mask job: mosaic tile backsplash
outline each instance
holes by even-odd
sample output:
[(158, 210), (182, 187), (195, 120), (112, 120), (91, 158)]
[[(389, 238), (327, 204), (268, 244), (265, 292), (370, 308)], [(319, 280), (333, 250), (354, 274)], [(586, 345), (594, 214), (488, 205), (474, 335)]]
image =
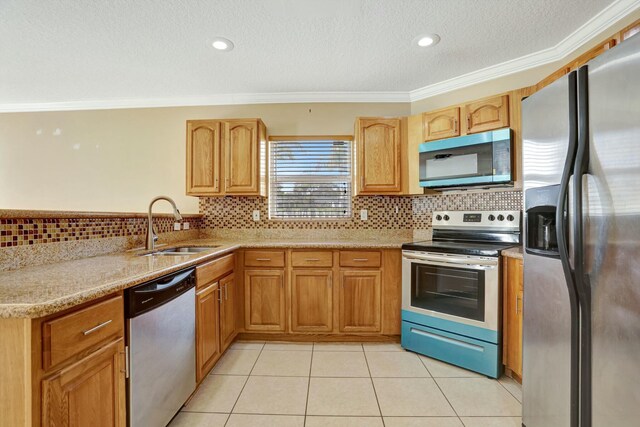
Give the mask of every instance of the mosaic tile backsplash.
[[(436, 210), (520, 210), (522, 206), (522, 192), (512, 191), (443, 194), (419, 196), (366, 196), (353, 198), (352, 217), (344, 220), (300, 220), (292, 221), (268, 219), (268, 200), (260, 197), (242, 197), (200, 198), (199, 211), (203, 214), (202, 227), (206, 229), (255, 229), (298, 230), (302, 229), (383, 230), (425, 230), (430, 228), (432, 212)], [(368, 221), (360, 220), (360, 209), (366, 209), (368, 213)], [(261, 221), (253, 221), (251, 213), (255, 210), (260, 211)]]
[[(107, 218), (69, 218), (53, 219), (47, 218), (21, 219), (0, 219), (0, 248), (37, 244), (120, 237), (141, 236), (146, 235), (147, 219), (142, 217), (118, 218), (111, 217)], [(169, 217), (158, 217), (153, 219), (156, 233), (167, 233), (173, 231), (174, 220)], [(201, 227), (201, 218), (187, 218), (191, 229), (197, 229)]]

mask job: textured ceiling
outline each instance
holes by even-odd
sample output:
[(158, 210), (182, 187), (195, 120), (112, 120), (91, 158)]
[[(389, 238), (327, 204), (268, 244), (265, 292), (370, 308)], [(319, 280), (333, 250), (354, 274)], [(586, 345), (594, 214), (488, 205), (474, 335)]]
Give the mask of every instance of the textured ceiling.
[[(410, 91), (554, 46), (610, 4), (611, 0), (200, 0), (86, 0), (0, 0), (0, 104), (109, 100), (162, 99), (211, 96), (220, 94), (294, 92), (363, 92)], [(418, 49), (411, 41), (422, 33), (438, 33), (443, 40), (434, 48)], [(209, 44), (215, 36), (223, 36), (235, 42), (235, 49), (229, 53), (215, 51)]]

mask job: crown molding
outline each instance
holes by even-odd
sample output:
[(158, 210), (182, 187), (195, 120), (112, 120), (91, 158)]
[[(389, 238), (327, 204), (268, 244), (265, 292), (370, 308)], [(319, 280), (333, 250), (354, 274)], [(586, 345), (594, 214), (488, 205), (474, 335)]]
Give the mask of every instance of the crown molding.
[(409, 103), (513, 74), (561, 60), (575, 52), (603, 31), (610, 27), (626, 16), (640, 9), (640, 0), (616, 0), (556, 45), (524, 56), (407, 92), (400, 91), (380, 92), (300, 92), (266, 93), (225, 94), (197, 97), (156, 98), (140, 99), (91, 100), (44, 103), (13, 103), (0, 104), (0, 113), (89, 110), (200, 106), (258, 104), (287, 103)]
[(291, 92), (289, 93), (261, 93), (225, 94), (200, 97), (158, 98), (74, 101), (45, 103), (30, 103), (0, 104), (0, 113), (62, 111), (117, 109), (201, 106), (294, 103), (409, 103), (409, 92)]
[(409, 99), (413, 102), (477, 84), (562, 60), (579, 49), (603, 31), (617, 23), (621, 19), (639, 9), (640, 9), (640, 0), (616, 0), (553, 47), (545, 49), (511, 60), (417, 89), (409, 92)]

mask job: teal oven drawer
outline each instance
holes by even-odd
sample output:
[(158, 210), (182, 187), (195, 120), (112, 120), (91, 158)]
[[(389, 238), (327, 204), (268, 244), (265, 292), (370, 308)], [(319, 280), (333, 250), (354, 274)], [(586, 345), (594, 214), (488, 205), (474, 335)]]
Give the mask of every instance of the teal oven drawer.
[(502, 372), (501, 358), (499, 345), (451, 333), (406, 321), (402, 321), (402, 329), (401, 344), (405, 349), (480, 373), (493, 378), (498, 378)]

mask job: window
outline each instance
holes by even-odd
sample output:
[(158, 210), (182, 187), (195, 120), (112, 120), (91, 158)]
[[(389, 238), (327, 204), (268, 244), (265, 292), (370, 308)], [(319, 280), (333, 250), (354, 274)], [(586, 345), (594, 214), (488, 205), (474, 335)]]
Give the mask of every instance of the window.
[(352, 153), (350, 137), (327, 137), (314, 138), (294, 137), (270, 137), (270, 193), (269, 202), (270, 218), (279, 219), (318, 219), (347, 218), (351, 216), (351, 195)]

